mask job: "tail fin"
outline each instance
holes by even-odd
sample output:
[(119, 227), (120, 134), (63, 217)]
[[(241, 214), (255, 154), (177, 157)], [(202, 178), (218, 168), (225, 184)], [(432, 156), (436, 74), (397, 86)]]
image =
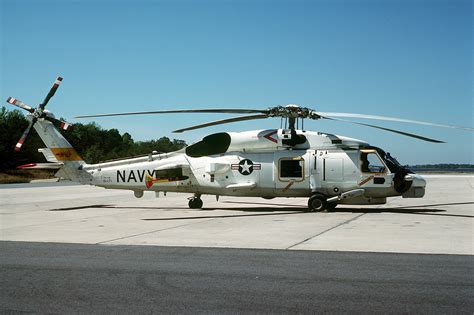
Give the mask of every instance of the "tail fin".
[(87, 165), (72, 146), (61, 134), (49, 120), (38, 120), (33, 126), (40, 137), (45, 144), (50, 150), (58, 162), (62, 163), (63, 165), (60, 170), (56, 173), (56, 176), (84, 183), (90, 183), (92, 180), (92, 176), (81, 168)]

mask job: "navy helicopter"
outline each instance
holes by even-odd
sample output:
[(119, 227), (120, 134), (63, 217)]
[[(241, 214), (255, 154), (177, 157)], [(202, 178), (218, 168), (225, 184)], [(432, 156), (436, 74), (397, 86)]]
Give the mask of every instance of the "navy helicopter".
[(209, 135), (197, 142), (175, 152), (161, 154), (151, 153), (147, 156), (130, 158), (88, 165), (56, 128), (68, 129), (73, 125), (57, 119), (45, 107), (58, 88), (63, 78), (58, 77), (44, 101), (36, 109), (10, 96), (6, 101), (27, 111), (30, 123), (15, 147), (19, 151), (32, 126), (48, 148), (42, 150), (47, 160), (59, 164), (60, 168), (56, 176), (87, 184), (106, 188), (131, 190), (137, 198), (142, 197), (145, 191), (154, 191), (158, 197), (160, 192), (178, 192), (192, 194), (188, 203), (189, 208), (203, 208), (202, 195), (262, 197), (268, 199), (279, 197), (308, 197), (308, 211), (332, 210), (339, 204), (366, 205), (385, 204), (388, 197), (421, 198), (425, 195), (426, 181), (419, 175), (412, 172), (383, 150), (364, 141), (338, 135), (304, 130), (304, 119), (315, 120), (323, 119), (360, 125), (439, 144), (443, 141), (376, 125), (347, 120), (346, 118), (358, 118), (419, 124), (437, 127), (463, 129), (472, 132), (474, 128), (433, 123), (392, 117), (346, 113), (321, 112), (293, 104), (262, 109), (244, 109), (236, 108), (167, 110), (87, 115), (74, 117), (83, 118), (155, 114), (188, 114), (201, 113), (242, 114), (246, 115), (209, 122), (176, 130), (177, 133), (228, 123), (270, 118), (282, 118), (285, 128), (256, 130), (239, 132), (222, 132)]

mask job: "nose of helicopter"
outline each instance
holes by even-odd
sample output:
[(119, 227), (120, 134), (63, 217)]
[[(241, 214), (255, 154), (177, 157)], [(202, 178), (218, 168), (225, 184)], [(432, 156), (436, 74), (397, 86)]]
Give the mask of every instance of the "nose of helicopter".
[(412, 173), (405, 176), (405, 180), (407, 181), (411, 181), (412, 183), (408, 191), (407, 191), (401, 196), (404, 198), (421, 198), (423, 197), (425, 193), (426, 181), (421, 175), (413, 173)]

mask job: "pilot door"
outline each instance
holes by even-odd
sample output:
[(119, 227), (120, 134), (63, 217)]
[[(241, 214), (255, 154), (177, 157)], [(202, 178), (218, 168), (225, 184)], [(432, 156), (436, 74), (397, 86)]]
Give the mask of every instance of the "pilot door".
[(393, 175), (388, 168), (379, 155), (376, 150), (370, 149), (361, 149), (359, 159), (361, 176), (358, 185), (362, 188), (368, 189), (373, 188), (390, 188), (392, 184), (393, 179)]
[(274, 172), (275, 194), (282, 196), (308, 196), (310, 189), (310, 182), (309, 184), (310, 172), (309, 168), (310, 160), (310, 156), (307, 151), (293, 151), (274, 152)]

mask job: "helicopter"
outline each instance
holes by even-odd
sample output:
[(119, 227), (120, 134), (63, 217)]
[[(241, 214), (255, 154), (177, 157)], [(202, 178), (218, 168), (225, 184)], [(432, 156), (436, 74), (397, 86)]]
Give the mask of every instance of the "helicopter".
[(357, 118), (410, 123), (437, 127), (463, 129), (471, 132), (474, 128), (440, 124), (392, 117), (360, 114), (321, 112), (293, 104), (262, 109), (192, 109), (118, 113), (75, 116), (81, 118), (154, 114), (182, 114), (201, 113), (242, 114), (246, 115), (209, 122), (173, 131), (178, 133), (221, 124), (268, 118), (280, 118), (284, 124), (284, 128), (234, 132), (222, 132), (209, 135), (197, 142), (175, 152), (163, 153), (152, 152), (147, 156), (128, 158), (94, 164), (87, 164), (57, 128), (69, 130), (73, 124), (55, 118), (54, 113), (44, 109), (62, 82), (62, 78), (58, 77), (43, 102), (35, 108), (9, 96), (8, 103), (28, 111), (27, 117), (30, 122), (14, 149), (19, 151), (33, 126), (47, 148), (40, 149), (47, 160), (61, 166), (55, 176), (90, 185), (111, 189), (131, 190), (138, 199), (147, 191), (154, 191), (158, 197), (161, 192), (175, 192), (192, 194), (188, 202), (189, 209), (198, 209), (203, 207), (202, 195), (231, 196), (261, 197), (267, 199), (278, 197), (308, 197), (308, 211), (331, 211), (339, 204), (362, 205), (384, 205), (389, 197), (421, 198), (425, 195), (426, 180), (401, 164), (387, 152), (364, 141), (334, 134), (304, 130), (304, 120), (323, 119), (360, 125), (430, 142), (443, 143), (439, 140), (376, 125), (352, 121), (345, 118)]

